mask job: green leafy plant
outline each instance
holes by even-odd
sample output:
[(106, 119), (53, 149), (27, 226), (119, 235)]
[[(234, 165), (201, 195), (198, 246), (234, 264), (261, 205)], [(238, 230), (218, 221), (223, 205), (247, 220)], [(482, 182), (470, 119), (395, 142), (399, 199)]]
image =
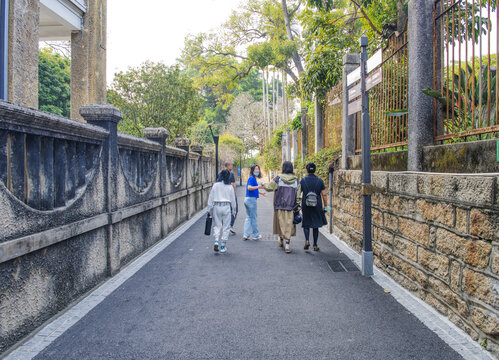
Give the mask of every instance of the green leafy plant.
[[(482, 66), (477, 72), (467, 63), (464, 68), (460, 68), (457, 72), (449, 76), (449, 80), (444, 82), (443, 92), (433, 89), (428, 88), (423, 90), (423, 93), (437, 100), (441, 105), (444, 127), (449, 134), (456, 134), (462, 132), (497, 124), (497, 119), (495, 118), (496, 106), (496, 80), (497, 72), (495, 67)], [(488, 87), (490, 87), (490, 104), (489, 101), (489, 96)], [(491, 80), (488, 83), (489, 71)]]

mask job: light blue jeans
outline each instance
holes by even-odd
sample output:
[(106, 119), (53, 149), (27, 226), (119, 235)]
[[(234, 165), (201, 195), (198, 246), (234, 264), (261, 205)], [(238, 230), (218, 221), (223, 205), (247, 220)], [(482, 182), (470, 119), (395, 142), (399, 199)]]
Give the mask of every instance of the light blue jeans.
[(253, 197), (246, 197), (244, 203), (246, 210), (246, 217), (244, 225), (244, 237), (250, 238), (251, 232), (254, 239), (260, 236), (257, 223), (257, 198)]

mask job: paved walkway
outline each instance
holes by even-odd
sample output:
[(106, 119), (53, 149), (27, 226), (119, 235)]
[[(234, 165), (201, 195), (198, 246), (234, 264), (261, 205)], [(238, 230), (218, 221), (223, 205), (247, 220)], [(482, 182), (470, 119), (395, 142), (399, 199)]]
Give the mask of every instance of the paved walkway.
[[(347, 257), (321, 235), (319, 242), (321, 252), (304, 252), (303, 247), (303, 235), (300, 228), (298, 237), (292, 240), (293, 254), (285, 254), (272, 236), (272, 196), (259, 201), (259, 225), (264, 238), (259, 241), (243, 241), (241, 237), (245, 213), (242, 205), (236, 225), (237, 235), (229, 238), (227, 254), (215, 254), (212, 249), (212, 239), (203, 235), (204, 216), (177, 239), (108, 295), (101, 302), (38, 354), (34, 359), (291, 359), (398, 359), (462, 359), (459, 355), (371, 279), (362, 277), (359, 271), (332, 272), (330, 261), (343, 260), (341, 269), (353, 269)], [(241, 206), (243, 189), (238, 188)]]

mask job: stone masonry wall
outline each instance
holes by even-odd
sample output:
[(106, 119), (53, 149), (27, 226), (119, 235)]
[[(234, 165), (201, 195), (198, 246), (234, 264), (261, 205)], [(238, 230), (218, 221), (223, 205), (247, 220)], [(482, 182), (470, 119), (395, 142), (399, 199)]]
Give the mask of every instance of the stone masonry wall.
[[(457, 175), (453, 174), (373, 172), (372, 181), (375, 191), (372, 197), (373, 207), (373, 249), (376, 265), (405, 287), (439, 311), (494, 353), (498, 354), (499, 346), (499, 179), (498, 174), (484, 175)], [(334, 233), (360, 253), (362, 245), (362, 198), (360, 194), (361, 171), (335, 171), (333, 192)]]

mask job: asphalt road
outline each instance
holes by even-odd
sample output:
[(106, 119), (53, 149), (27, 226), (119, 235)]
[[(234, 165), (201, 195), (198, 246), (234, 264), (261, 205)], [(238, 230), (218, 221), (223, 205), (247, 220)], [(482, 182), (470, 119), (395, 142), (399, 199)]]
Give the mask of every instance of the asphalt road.
[[(358, 271), (344, 272), (333, 272), (327, 262), (347, 258), (323, 237), (319, 239), (320, 252), (303, 251), (304, 238), (301, 229), (291, 243), (293, 253), (285, 254), (272, 235), (272, 196), (259, 200), (259, 226), (264, 238), (259, 241), (242, 241), (242, 233), (245, 211), (242, 205), (236, 224), (237, 235), (229, 238), (227, 254), (213, 253), (212, 239), (203, 235), (204, 217), (42, 352), (35, 359), (282, 359), (384, 359), (462, 359), (459, 355), (370, 279), (362, 277)], [(238, 188), (240, 206), (243, 202), (244, 189)]]

